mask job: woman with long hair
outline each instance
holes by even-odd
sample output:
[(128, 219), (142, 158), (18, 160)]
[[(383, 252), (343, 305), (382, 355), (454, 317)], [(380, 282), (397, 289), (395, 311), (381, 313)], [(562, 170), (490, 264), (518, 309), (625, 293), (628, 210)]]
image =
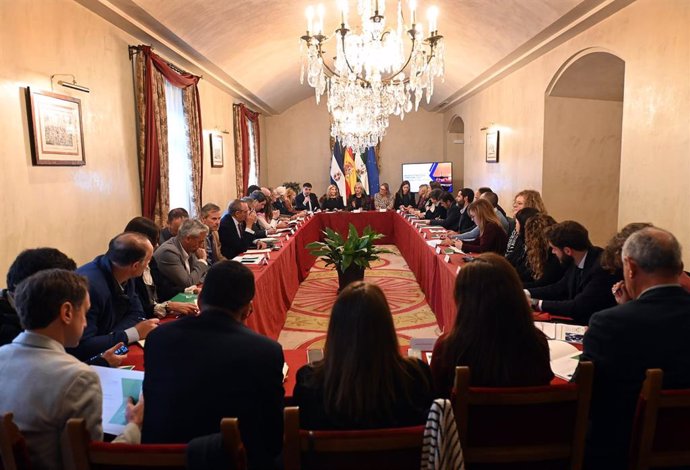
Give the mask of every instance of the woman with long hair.
[(357, 182), (355, 185), (355, 192), (348, 198), (348, 202), (347, 206), (348, 210), (371, 210), (371, 204), (370, 199), (367, 194), (361, 182)]
[(462, 267), (457, 276), (454, 291), (457, 307), (457, 315), (452, 330), (438, 339), (434, 348), (431, 366), (435, 389), (440, 397), (450, 397), (456, 366), (470, 366), (471, 386), (502, 387), (547, 385), (554, 378), (550, 366), (549, 348), (546, 336), (535, 327), (530, 308), (516, 272), (502, 256), (488, 252)]
[(300, 410), (301, 427), (307, 429), (358, 429), (396, 427), (421, 424), (425, 422), (428, 410), (434, 397), (429, 367), (421, 360), (401, 356), (390, 309), (382, 290), (376, 285), (363, 282), (356, 282), (347, 286), (339, 295), (332, 309), (324, 350), (323, 360), (301, 368), (297, 373), (293, 397)]
[(380, 186), (380, 190), (374, 197), (374, 206), (376, 210), (389, 209), (387, 210), (393, 209), (394, 197), (391, 195), (388, 183), (381, 183)]
[(422, 213), (426, 211), (426, 208), (429, 197), (430, 190), (429, 185), (425, 184), (421, 184), (418, 191), (417, 195), (418, 197), (417, 202), (415, 207), (408, 209), (408, 212), (413, 213)]
[(326, 196), (321, 204), (321, 209), (325, 211), (345, 210), (343, 199), (340, 194), (337, 186), (333, 184), (330, 184), (327, 189)]
[[(519, 191), (515, 197), (513, 203), (513, 213), (515, 217), (519, 211), (526, 208), (533, 208), (543, 214), (547, 214), (546, 208), (539, 192), (535, 190), (528, 190)], [(517, 230), (513, 230), (510, 234), (507, 244), (505, 255), (508, 259), (511, 257), (519, 236)]]
[(398, 209), (406, 209), (415, 206), (415, 199), (414, 195), (410, 190), (410, 181), (404, 180), (401, 184), (399, 189), (395, 196), (393, 208)]
[(491, 203), (485, 199), (477, 199), (468, 206), (468, 211), (471, 218), (479, 228), (479, 237), (473, 241), (454, 240), (455, 246), (467, 252), (474, 252), (478, 253), (491, 252), (495, 252), (501, 254), (505, 253), (507, 241), (507, 236), (497, 216)]
[(529, 277), (521, 277), (523, 283), (523, 287), (528, 288), (538, 287), (550, 285), (560, 280), (563, 276), (565, 271), (564, 267), (553, 253), (549, 245), (545, 232), (548, 227), (556, 224), (556, 222), (551, 216), (540, 213), (526, 220), (524, 231), (524, 237), (526, 257), (526, 265), (527, 271), (525, 272)]
[(527, 221), (539, 213), (537, 209), (533, 208), (524, 208), (515, 213), (515, 229), (514, 233), (518, 233), (516, 239), (515, 237), (513, 250), (506, 252), (505, 257), (516, 270), (522, 282), (530, 282), (534, 280), (532, 276), (531, 270), (527, 264), (527, 255), (524, 234)]

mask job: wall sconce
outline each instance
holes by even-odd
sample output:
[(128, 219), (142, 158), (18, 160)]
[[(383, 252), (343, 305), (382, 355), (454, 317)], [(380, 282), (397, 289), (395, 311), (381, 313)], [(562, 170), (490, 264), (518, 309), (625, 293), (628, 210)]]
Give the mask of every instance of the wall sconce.
[(489, 125), (484, 127), (480, 128), (480, 131), (491, 131), (495, 130), (495, 123), (493, 122), (492, 121)]
[(82, 92), (88, 93), (91, 91), (88, 87), (78, 84), (74, 75), (70, 74), (54, 74), (50, 76), (51, 82), (51, 87), (52, 89), (53, 79), (59, 76), (71, 77), (73, 81), (69, 82), (61, 80), (59, 79), (57, 83), (62, 86)]

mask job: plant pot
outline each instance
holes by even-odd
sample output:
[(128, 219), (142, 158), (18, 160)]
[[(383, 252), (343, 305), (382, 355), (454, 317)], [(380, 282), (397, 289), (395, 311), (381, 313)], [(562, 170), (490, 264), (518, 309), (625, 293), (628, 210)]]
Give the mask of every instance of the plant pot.
[(353, 282), (360, 281), (364, 279), (364, 274), (365, 268), (352, 264), (344, 272), (339, 268), (337, 268), (338, 278), (339, 284), (338, 293), (342, 291), (347, 285)]

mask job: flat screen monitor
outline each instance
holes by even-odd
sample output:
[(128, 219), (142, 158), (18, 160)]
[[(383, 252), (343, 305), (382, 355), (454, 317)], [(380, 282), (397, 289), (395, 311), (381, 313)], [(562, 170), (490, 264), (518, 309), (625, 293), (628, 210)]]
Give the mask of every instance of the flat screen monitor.
[(431, 163), (402, 163), (402, 179), (410, 181), (411, 188), (409, 189), (413, 192), (418, 192), (420, 184), (427, 184), (431, 181), (439, 182), (444, 190), (453, 193), (452, 176), (452, 162), (433, 162)]

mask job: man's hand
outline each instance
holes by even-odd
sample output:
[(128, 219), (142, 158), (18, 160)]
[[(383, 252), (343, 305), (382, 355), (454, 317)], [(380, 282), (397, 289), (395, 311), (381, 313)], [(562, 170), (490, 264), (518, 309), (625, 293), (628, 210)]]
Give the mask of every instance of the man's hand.
[(160, 320), (156, 318), (150, 319), (142, 321), (136, 324), (135, 327), (139, 335), (139, 339), (145, 339), (148, 334), (149, 334), (151, 330), (155, 329), (159, 324)]
[(463, 242), (462, 240), (455, 240), (454, 243), (455, 247), (461, 250), (462, 250)]
[(108, 364), (111, 367), (118, 367), (122, 364), (123, 360), (127, 358), (127, 354), (119, 355), (114, 354), (115, 351), (124, 345), (124, 343), (120, 342), (103, 352), (101, 356)]
[(257, 215), (255, 211), (251, 210), (248, 214), (246, 218), (246, 227), (250, 229), (252, 228), (255, 223), (257, 219)]
[(625, 281), (621, 280), (612, 286), (612, 293), (618, 305), (619, 304), (623, 304), (628, 302), (633, 299), (627, 290), (625, 285)]
[(274, 234), (276, 233), (276, 229), (272, 228), (268, 228), (270, 229), (267, 229), (266, 233), (269, 234)]
[(454, 245), (454, 240), (453, 240), (449, 237), (447, 237), (440, 242), (440, 245), (445, 246), (450, 246)]
[(129, 396), (127, 400), (127, 405), (125, 411), (125, 417), (127, 422), (136, 424), (140, 428), (142, 427), (144, 414), (144, 401), (143, 394), (140, 394), (138, 403), (134, 404), (134, 400)]
[(287, 222), (282, 221), (278, 223), (276, 227), (277, 229), (288, 228), (289, 226)]
[(278, 210), (273, 210), (272, 213), (272, 218), (275, 219), (279, 218), (280, 216), (280, 211)]
[(195, 254), (198, 260), (206, 260), (207, 258), (207, 252), (205, 248), (203, 247), (201, 247), (196, 250)]
[(197, 316), (199, 313), (199, 307), (195, 303), (177, 302), (168, 302), (168, 308), (169, 310), (178, 314), (183, 315)]
[(267, 244), (261, 241), (257, 241), (256, 245), (257, 249), (265, 249), (267, 248)]

